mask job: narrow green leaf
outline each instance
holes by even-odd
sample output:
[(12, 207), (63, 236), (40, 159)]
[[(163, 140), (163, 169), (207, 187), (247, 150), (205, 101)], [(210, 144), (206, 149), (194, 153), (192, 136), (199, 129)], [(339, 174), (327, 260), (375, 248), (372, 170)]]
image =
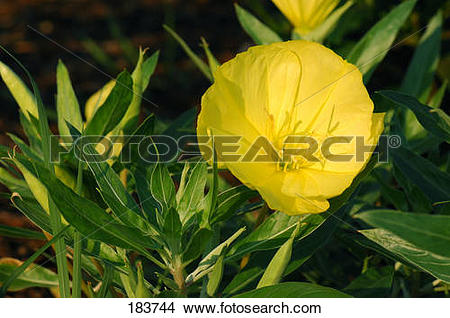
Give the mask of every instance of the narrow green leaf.
[(271, 286), (269, 286), (250, 291), (233, 297), (234, 298), (346, 298), (351, 296), (337, 290), (331, 288), (308, 283), (298, 282), (287, 282)]
[[(85, 145), (84, 147), (79, 143), (75, 143), (75, 145), (83, 156), (84, 160), (92, 173), (99, 187), (102, 196), (104, 200), (112, 210), (118, 219), (119, 219), (126, 225), (137, 228), (146, 233), (154, 233), (143, 217), (141, 217), (141, 211), (139, 210), (139, 206), (123, 185), (118, 175), (114, 171), (108, 163), (104, 162), (99, 162), (94, 160), (90, 160), (89, 157), (97, 154), (92, 145)], [(81, 146), (84, 150), (82, 151)]]
[(86, 237), (121, 247), (138, 251), (160, 266), (165, 267), (154, 259), (145, 248), (158, 248), (153, 239), (136, 229), (120, 224), (111, 216), (93, 202), (76, 194), (57, 179), (46, 169), (39, 164), (34, 164), (36, 171), (42, 183), (50, 190), (50, 194), (53, 200), (65, 219)]
[(403, 190), (409, 203), (410, 208), (404, 209), (398, 209), (405, 211), (410, 209), (414, 212), (423, 213), (430, 213), (432, 210), (432, 205), (431, 201), (420, 188), (409, 180), (398, 167), (396, 163), (393, 163), (392, 166), (393, 170), (392, 171), (396, 181)]
[(393, 266), (387, 266), (379, 268), (370, 268), (359, 276), (354, 279), (350, 284), (342, 290), (355, 297), (365, 298), (380, 297), (388, 297), (392, 286), (394, 274), (394, 270)]
[(151, 298), (152, 296), (148, 288), (146, 287), (144, 275), (142, 264), (142, 262), (137, 262), (136, 266), (137, 268), (137, 281), (135, 293), (135, 298)]
[(257, 286), (257, 288), (260, 288), (268, 286), (275, 285), (279, 283), (291, 259), (292, 253), (292, 249), (294, 240), (298, 233), (300, 226), (300, 220), (295, 229), (292, 233), (290, 237), (278, 250), (267, 267), (262, 277)]
[(131, 102), (126, 112), (117, 127), (117, 131), (122, 131), (126, 135), (131, 133), (135, 130), (139, 120), (140, 109), (141, 109), (142, 96), (147, 87), (151, 77), (156, 67), (158, 60), (159, 52), (154, 53), (151, 57), (144, 61), (145, 50), (140, 49), (138, 62), (132, 74), (133, 88), (133, 94)]
[(182, 225), (179, 214), (176, 209), (170, 208), (165, 215), (162, 230), (163, 228), (162, 234), (165, 238), (164, 242), (168, 244), (173, 254), (178, 254), (179, 252), (181, 237), (181, 231)]
[(416, 98), (407, 95), (403, 93), (392, 91), (380, 91), (379, 94), (387, 98), (396, 104), (404, 108), (412, 111), (422, 126), (435, 136), (444, 140), (448, 143), (450, 143), (450, 117), (442, 110), (438, 108), (432, 108), (419, 102)]
[(218, 259), (213, 269), (208, 275), (208, 279), (206, 291), (209, 296), (213, 297), (216, 293), (222, 280), (224, 268), (224, 255), (221, 255)]
[(264, 269), (263, 269), (259, 267), (251, 267), (253, 268), (243, 270), (235, 276), (234, 277), (227, 287), (223, 290), (224, 295), (230, 295), (234, 294), (247, 286), (252, 282), (255, 280), (264, 273)]
[[(58, 277), (56, 273), (46, 268), (40, 266), (36, 264), (31, 264), (28, 269), (24, 271), (19, 275), (17, 277), (8, 288), (8, 291), (17, 291), (32, 287), (38, 287), (51, 288), (58, 287)], [(0, 286), (10, 277), (15, 274), (15, 272), (23, 263), (15, 259), (7, 258), (0, 258)]]
[(206, 183), (207, 177), (207, 170), (205, 161), (199, 161), (195, 163), (193, 167), (190, 171), (186, 184), (184, 187), (182, 196), (181, 196), (179, 201), (177, 210), (179, 211), (181, 220), (183, 224), (194, 215), (201, 210), (201, 203), (204, 196), (204, 191)]
[(409, 0), (400, 4), (368, 31), (362, 39), (357, 43), (346, 59), (351, 63), (356, 65), (364, 75), (364, 82), (367, 83), (378, 64), (384, 59), (396, 37), (398, 32), (410, 14), (416, 3), (416, 0)]
[[(384, 254), (388, 257), (406, 264), (410, 266), (410, 264), (419, 269), (430, 274), (435, 277), (444, 281), (450, 284), (450, 266), (447, 265), (450, 263), (450, 258), (444, 257), (430, 252), (402, 239), (388, 231), (381, 229), (359, 231), (367, 238), (376, 243), (375, 247), (360, 240), (355, 241), (365, 247), (373, 249)], [(384, 249), (389, 253), (385, 253), (379, 249)]]
[(162, 211), (167, 211), (171, 207), (175, 206), (175, 187), (168, 170), (165, 164), (157, 163), (154, 168), (151, 175), (151, 190), (152, 194), (155, 199), (159, 204)]
[(245, 31), (254, 41), (256, 45), (268, 44), (276, 42), (282, 42), (283, 40), (273, 31), (267, 26), (260, 21), (249, 12), (241, 7), (235, 2), (235, 8), (237, 17), (242, 27)]
[(131, 102), (133, 94), (133, 87), (132, 89), (133, 82), (132, 78), (127, 71), (123, 71), (117, 78), (114, 87), (102, 106), (98, 108), (93, 117), (88, 123), (84, 132), (85, 136), (94, 135), (105, 135), (115, 128), (123, 118)]
[(216, 263), (221, 255), (225, 254), (230, 245), (246, 230), (245, 227), (240, 229), (225, 241), (212, 250), (210, 253), (201, 260), (198, 266), (192, 273), (187, 276), (186, 280), (186, 284), (190, 284), (198, 280), (209, 273), (213, 270)]
[(61, 60), (59, 60), (56, 73), (57, 79), (57, 90), (56, 105), (58, 117), (58, 122), (59, 134), (65, 136), (64, 141), (68, 142), (72, 141), (67, 123), (69, 123), (80, 131), (82, 130), (83, 124), (79, 104), (71, 83), (68, 71), (66, 67)]
[(444, 82), (439, 89), (430, 100), (429, 102), (429, 106), (433, 108), (437, 108), (441, 107), (441, 105), (448, 87), (448, 80), (445, 80)]
[(431, 84), (438, 64), (440, 52), (443, 17), (441, 10), (429, 21), (426, 32), (425, 31), (415, 51), (412, 59), (409, 65), (400, 90), (406, 94), (419, 98), (421, 97)]
[(146, 90), (149, 84), (151, 78), (157, 66), (157, 65), (159, 58), (159, 51), (157, 51), (154, 53), (148, 58), (143, 62), (142, 69), (142, 91)]
[(104, 298), (106, 297), (111, 283), (113, 278), (114, 270), (112, 266), (108, 264), (105, 264), (105, 270), (102, 279), (102, 283), (98, 292), (97, 297), (100, 298)]
[(327, 244), (333, 236), (339, 227), (345, 221), (344, 216), (347, 215), (352, 205), (351, 203), (341, 208), (332, 215), (329, 216), (326, 220), (307, 235), (302, 237), (293, 247), (291, 261), (284, 272), (284, 277), (295, 271), (314, 255), (314, 253)]
[(206, 248), (209, 241), (212, 236), (212, 231), (208, 229), (204, 228), (199, 228), (192, 236), (189, 241), (183, 253), (183, 264), (186, 266), (191, 262), (200, 257)]
[(133, 133), (124, 140), (121, 152), (119, 156), (121, 163), (127, 166), (130, 165), (137, 165), (141, 163), (141, 157), (138, 150), (138, 145), (133, 143), (142, 141), (143, 137), (151, 136), (154, 131), (155, 122), (155, 118), (153, 114), (145, 119)]
[(40, 232), (23, 228), (9, 226), (0, 224), (0, 236), (15, 238), (21, 238), (39, 240), (44, 240), (46, 239), (44, 234)]
[(407, 213), (390, 210), (371, 210), (356, 215), (357, 218), (361, 219), (371, 225), (377, 227), (384, 229), (420, 248), (435, 254), (450, 258), (450, 216), (442, 215), (431, 215), (414, 213)]
[[(234, 259), (255, 251), (262, 250), (268, 250), (278, 248), (289, 238), (297, 225), (298, 217), (291, 217), (281, 212), (276, 212), (268, 218), (256, 229), (247, 236), (236, 243), (230, 250), (228, 254), (228, 259)], [(304, 217), (300, 233), (304, 234), (311, 231), (324, 221), (327, 217), (320, 215), (312, 215)]]
[(236, 213), (237, 209), (250, 199), (258, 196), (257, 192), (248, 188), (244, 185), (240, 185), (226, 190), (220, 193), (217, 198), (217, 206), (212, 215), (211, 220), (211, 224), (214, 224), (218, 222), (225, 221), (232, 217)]
[(214, 75), (214, 73), (216, 70), (220, 65), (220, 64), (209, 48), (209, 45), (204, 37), (201, 37), (202, 45), (204, 49), (206, 56), (208, 60), (208, 64), (212, 75)]
[(35, 97), (32, 93), (19, 77), (7, 66), (4, 63), (0, 62), (0, 75), (11, 93), (25, 116), (29, 121), (30, 117), (30, 114), (36, 118), (38, 118), (38, 111)]
[[(44, 252), (63, 236), (65, 232), (70, 226), (66, 226), (52, 238), (52, 239), (48, 241), (34, 253), (27, 260), (10, 272), (8, 274), (5, 280), (1, 279), (2, 281), (2, 285), (0, 289), (0, 297), (3, 297), (7, 291), (17, 278), (18, 280), (23, 274), (26, 278), (28, 275), (24, 273), (29, 266)], [(33, 270), (29, 273), (32, 274)], [(61, 283), (59, 280), (58, 285)]]
[(210, 70), (208, 66), (202, 59), (198, 57), (181, 37), (171, 28), (167, 25), (163, 25), (164, 29), (176, 40), (185, 52), (191, 59), (194, 63), (205, 76), (208, 79), (212, 82), (213, 78)]
[(426, 159), (403, 147), (389, 150), (395, 165), (402, 173), (405, 177), (413, 183), (424, 192), (433, 203), (446, 201), (449, 199), (450, 189), (450, 175), (436, 167), (433, 163)]
[(150, 223), (154, 226), (157, 225), (157, 217), (159, 205), (158, 201), (154, 198), (152, 193), (150, 189), (151, 179), (151, 175), (154, 169), (154, 166), (142, 167), (144, 166), (133, 166), (131, 169), (135, 182), (136, 190), (140, 203), (141, 207)]

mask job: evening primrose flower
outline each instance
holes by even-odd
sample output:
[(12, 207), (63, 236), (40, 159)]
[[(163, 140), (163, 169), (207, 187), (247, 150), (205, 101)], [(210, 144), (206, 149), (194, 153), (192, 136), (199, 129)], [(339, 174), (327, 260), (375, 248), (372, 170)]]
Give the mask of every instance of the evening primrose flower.
[[(225, 167), (244, 184), (258, 191), (271, 209), (278, 210), (290, 215), (323, 212), (330, 207), (327, 199), (337, 196), (349, 187), (355, 177), (364, 167), (383, 129), (383, 114), (373, 114), (373, 104), (363, 83), (360, 71), (353, 65), (345, 61), (332, 51), (317, 43), (298, 40), (253, 47), (219, 67), (214, 75), (215, 81), (202, 98), (201, 111), (198, 117), (197, 136), (234, 136), (239, 147), (214, 142), (219, 164)], [(351, 142), (338, 141), (329, 149), (330, 153), (342, 155), (355, 154), (356, 136), (364, 138), (365, 150), (362, 161), (353, 156), (350, 160), (340, 161), (315, 151), (315, 161), (303, 155), (283, 156), (287, 148), (286, 140), (293, 136), (305, 136), (314, 140), (321, 150), (330, 137), (350, 138)], [(267, 154), (275, 160), (242, 160), (262, 136), (272, 145), (273, 152), (264, 150), (258, 154)], [(240, 160), (225, 160), (228, 151), (241, 156)]]
[(340, 0), (271, 0), (288, 19), (294, 27), (296, 32), (302, 35), (307, 34), (323, 23), (340, 2)]

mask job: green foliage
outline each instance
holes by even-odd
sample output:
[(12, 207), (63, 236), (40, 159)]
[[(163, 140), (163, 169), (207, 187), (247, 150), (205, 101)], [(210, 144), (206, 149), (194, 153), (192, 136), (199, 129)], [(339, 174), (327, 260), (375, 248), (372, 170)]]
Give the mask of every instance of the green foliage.
[(235, 4), (235, 8), (237, 17), (242, 27), (250, 37), (254, 40), (255, 44), (268, 44), (276, 42), (281, 42), (282, 40), (277, 34), (251, 14), (251, 13), (241, 7), (237, 4)]
[[(0, 294), (33, 287), (60, 288), (61, 296), (113, 297), (117, 296), (138, 297), (353, 297), (443, 296), (450, 283), (450, 187), (449, 162), (450, 120), (443, 107), (448, 90), (446, 80), (437, 81), (444, 15), (439, 10), (431, 19), (419, 42), (402, 82), (377, 93), (385, 99), (374, 99), (376, 109), (387, 109), (386, 132), (402, 136), (402, 146), (388, 149), (389, 162), (379, 163), (375, 154), (345, 191), (330, 201), (330, 208), (324, 213), (293, 216), (269, 209), (256, 190), (229, 181), (228, 174), (218, 166), (215, 153), (211, 166), (199, 157), (150, 162), (141, 157), (134, 139), (160, 132), (175, 139), (188, 134), (195, 134), (196, 108), (189, 109), (172, 121), (163, 123), (151, 113), (139, 124), (142, 100), (158, 61), (158, 51), (146, 59), (146, 50), (131, 51), (129, 42), (120, 36), (129, 57), (138, 61), (131, 75), (125, 70), (86, 101), (84, 120), (66, 67), (60, 60), (56, 70), (56, 115), (59, 134), (67, 136), (52, 145), (47, 113), (35, 82), (29, 77), (33, 91), (4, 63), (0, 61), (0, 75), (18, 105), (20, 121), (27, 140), (8, 134), (17, 148), (0, 147), (0, 182), (8, 188), (11, 204), (37, 226), (34, 230), (0, 225), (0, 235), (13, 238), (42, 240), (45, 244), (23, 263), (13, 259), (0, 259)], [(361, 4), (348, 1), (334, 11), (324, 23), (302, 39), (330, 42), (347, 55), (348, 61), (358, 65), (367, 83), (376, 68), (386, 57), (415, 6), (416, 0), (407, 0), (398, 5), (373, 26), (357, 43), (332, 39), (341, 19)], [(236, 4), (235, 9), (239, 23), (256, 45), (282, 41), (281, 37), (248, 11)], [(165, 25), (168, 33), (175, 39), (204, 75), (213, 82), (213, 73), (220, 65), (205, 39), (201, 38), (205, 61), (201, 59), (175, 31)], [(96, 134), (95, 141), (104, 140), (106, 135), (116, 135), (122, 147), (106, 149), (107, 160), (91, 160), (100, 157), (98, 148), (81, 138)], [(57, 271), (32, 263), (40, 256), (57, 262)], [(147, 145), (161, 158), (164, 151), (151, 137)], [(65, 152), (57, 164), (51, 161), (54, 150)], [(70, 283), (67, 265), (68, 260), (75, 266)], [(50, 250), (53, 245), (55, 258)]]
[(410, 14), (417, 0), (409, 0), (400, 4), (368, 31), (364, 37), (358, 42), (347, 57), (348, 61), (358, 66), (364, 76), (364, 82), (368, 82), (377, 65), (382, 61), (389, 51), (396, 37), (398, 32)]

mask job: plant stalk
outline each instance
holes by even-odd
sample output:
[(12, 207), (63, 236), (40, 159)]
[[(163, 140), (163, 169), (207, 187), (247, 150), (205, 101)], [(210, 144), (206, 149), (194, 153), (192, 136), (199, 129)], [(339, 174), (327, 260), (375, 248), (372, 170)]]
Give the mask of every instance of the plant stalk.
[[(73, 239), (74, 239), (73, 267), (73, 271), (72, 278), (73, 278), (72, 285), (72, 298), (81, 298), (82, 273), (81, 262), (82, 241), (82, 237), (81, 233), (77, 230), (75, 230)], [(78, 166), (77, 178), (76, 189), (77, 194), (81, 195), (82, 190), (83, 178), (83, 168), (82, 163), (83, 162), (79, 161)]]

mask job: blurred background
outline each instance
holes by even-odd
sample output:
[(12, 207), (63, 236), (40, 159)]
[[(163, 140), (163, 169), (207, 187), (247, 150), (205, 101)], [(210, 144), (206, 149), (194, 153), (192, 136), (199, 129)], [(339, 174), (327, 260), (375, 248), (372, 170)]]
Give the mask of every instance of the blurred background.
[[(159, 106), (142, 100), (143, 114), (155, 113), (158, 118), (169, 121), (185, 110), (199, 106), (201, 96), (208, 87), (209, 83), (175, 42), (163, 29), (162, 24), (170, 25), (201, 56), (204, 49), (200, 48), (200, 36), (205, 37), (212, 51), (220, 62), (225, 62), (253, 43), (242, 30), (234, 14), (233, 2), (237, 2), (250, 11), (285, 38), (289, 37), (290, 25), (269, 0), (149, 0), (103, 1), (0, 0), (0, 44), (13, 53), (29, 70), (38, 84), (45, 104), (50, 110), (54, 109), (56, 88), (55, 72), (58, 59), (63, 60), (69, 71), (76, 94), (82, 107), (89, 96), (103, 86), (109, 79), (102, 71), (114, 77), (125, 68), (131, 71), (135, 65), (139, 46), (149, 49), (149, 54), (160, 49), (160, 61), (144, 97)], [(438, 70), (437, 89), (443, 81), (450, 78), (450, 0), (419, 0), (414, 12), (403, 28), (394, 47), (375, 73), (369, 87), (370, 94), (378, 89), (398, 88), (422, 32), (411, 35), (425, 26), (439, 8), (443, 8), (445, 20), (443, 34), (442, 57)], [(344, 56), (372, 25), (402, 0), (355, 0), (356, 4), (347, 12), (326, 44)], [(4, 132), (12, 132), (23, 137), (19, 127), (17, 106), (3, 82), (0, 82), (0, 102), (2, 113), (0, 120), (0, 144), (13, 145)], [(24, 260), (43, 243), (37, 241), (13, 240), (0, 237), (0, 257), (14, 257)], [(0, 195), (0, 224), (32, 228), (32, 224), (10, 206), (8, 197)], [(51, 296), (45, 290), (29, 289), (15, 296), (33, 297)], [(7, 55), (0, 51), (0, 60), (10, 66), (23, 77), (22, 73)], [(443, 104), (448, 114), (448, 94)], [(5, 188), (0, 188), (0, 194), (5, 192)]]

